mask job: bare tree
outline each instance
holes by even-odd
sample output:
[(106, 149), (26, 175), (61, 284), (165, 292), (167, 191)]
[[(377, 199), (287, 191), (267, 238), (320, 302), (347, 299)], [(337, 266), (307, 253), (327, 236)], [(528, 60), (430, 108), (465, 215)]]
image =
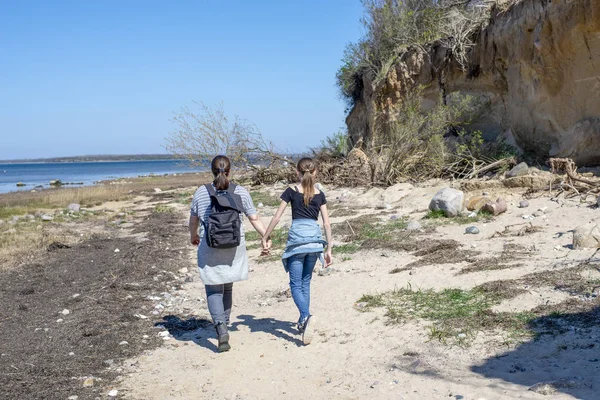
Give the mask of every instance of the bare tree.
[(256, 125), (248, 120), (241, 119), (236, 115), (232, 118), (228, 117), (224, 110), (222, 102), (214, 108), (201, 103), (195, 103), (199, 110), (195, 112), (184, 106), (171, 120), (178, 128), (169, 134), (166, 147), (168, 151), (196, 164), (202, 164), (216, 155), (223, 154), (227, 155), (236, 166), (247, 166), (252, 162), (256, 162), (267, 159), (271, 162), (274, 157), (276, 157), (273, 144), (265, 139)]

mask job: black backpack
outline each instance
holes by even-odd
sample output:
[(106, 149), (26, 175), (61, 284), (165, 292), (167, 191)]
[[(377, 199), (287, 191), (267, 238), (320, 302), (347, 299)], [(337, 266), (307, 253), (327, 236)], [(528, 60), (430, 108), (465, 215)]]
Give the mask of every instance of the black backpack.
[(216, 191), (212, 184), (205, 184), (211, 200), (211, 212), (204, 224), (206, 239), (208, 246), (214, 248), (231, 248), (239, 246), (241, 241), (241, 223), (240, 214), (243, 210), (243, 204), (240, 196), (234, 193), (236, 185), (230, 183), (229, 189)]

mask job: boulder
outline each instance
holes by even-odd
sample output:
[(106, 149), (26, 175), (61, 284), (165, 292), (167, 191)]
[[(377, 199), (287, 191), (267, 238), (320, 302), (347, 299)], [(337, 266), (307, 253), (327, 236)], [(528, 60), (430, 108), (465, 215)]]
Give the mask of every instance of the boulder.
[(41, 216), (42, 221), (53, 221), (53, 216), (46, 214), (45, 214)]
[(478, 211), (486, 204), (493, 201), (488, 197), (486, 196), (476, 196), (470, 198), (467, 203), (467, 210), (472, 211)]
[(81, 207), (80, 204), (74, 203), (72, 203), (67, 206), (67, 210), (71, 212), (79, 212)]
[(19, 182), (15, 185), (18, 187), (22, 187), (26, 186), (26, 184), (22, 182)]
[(525, 208), (529, 207), (529, 202), (525, 200), (521, 201), (520, 200), (519, 207), (520, 208)]
[(513, 178), (515, 177), (527, 175), (529, 170), (529, 166), (524, 162), (522, 162), (511, 169), (511, 170), (506, 173), (506, 177), (509, 178)]
[(60, 186), (62, 185), (62, 181), (58, 180), (52, 180), (49, 182), (50, 186)]
[(435, 211), (442, 210), (447, 217), (454, 217), (459, 215), (463, 208), (464, 196), (463, 192), (459, 190), (450, 188), (442, 188), (431, 200), (429, 207), (430, 210)]
[(499, 197), (496, 201), (497, 202), (489, 202), (484, 205), (482, 209), (482, 210), (490, 213), (495, 216), (496, 216), (507, 211), (507, 205), (506, 201), (502, 198)]
[(600, 248), (600, 227), (595, 224), (587, 224), (589, 225), (578, 226), (573, 232), (573, 249), (584, 248)]

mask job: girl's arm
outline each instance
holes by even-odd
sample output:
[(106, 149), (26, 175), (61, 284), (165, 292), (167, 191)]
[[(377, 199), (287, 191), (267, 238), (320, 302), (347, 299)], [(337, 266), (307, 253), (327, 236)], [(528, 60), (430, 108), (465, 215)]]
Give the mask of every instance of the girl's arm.
[(250, 222), (256, 231), (263, 237), (265, 232), (265, 227), (262, 221), (258, 215), (259, 214), (253, 214), (255, 215), (248, 216), (248, 218)]
[(263, 249), (269, 249), (264, 247), (267, 243), (271, 234), (279, 222), (284, 211), (288, 203), (284, 201), (281, 201), (280, 205), (275, 214), (271, 220), (268, 227), (267, 228), (262, 240), (263, 245)]
[(190, 240), (191, 244), (195, 245), (199, 245), (200, 241), (198, 233), (199, 223), (199, 217), (197, 216), (191, 215), (190, 218), (189, 224), (190, 236)]
[(326, 267), (327, 267), (333, 264), (332, 251), (332, 235), (328, 212), (326, 204), (322, 204), (320, 208), (321, 214), (327, 242), (328, 243), (325, 255)]

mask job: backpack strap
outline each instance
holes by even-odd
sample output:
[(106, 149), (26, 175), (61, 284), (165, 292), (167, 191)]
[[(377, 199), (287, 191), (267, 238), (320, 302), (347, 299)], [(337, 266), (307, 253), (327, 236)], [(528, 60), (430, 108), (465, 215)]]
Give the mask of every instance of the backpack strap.
[[(233, 194), (236, 187), (236, 185), (231, 183), (226, 191), (219, 191), (218, 194), (212, 184), (206, 184), (205, 187), (207, 188), (211, 201), (215, 202), (222, 207), (233, 209), (241, 213), (244, 210), (240, 195)], [(239, 201), (235, 200), (239, 199)]]

